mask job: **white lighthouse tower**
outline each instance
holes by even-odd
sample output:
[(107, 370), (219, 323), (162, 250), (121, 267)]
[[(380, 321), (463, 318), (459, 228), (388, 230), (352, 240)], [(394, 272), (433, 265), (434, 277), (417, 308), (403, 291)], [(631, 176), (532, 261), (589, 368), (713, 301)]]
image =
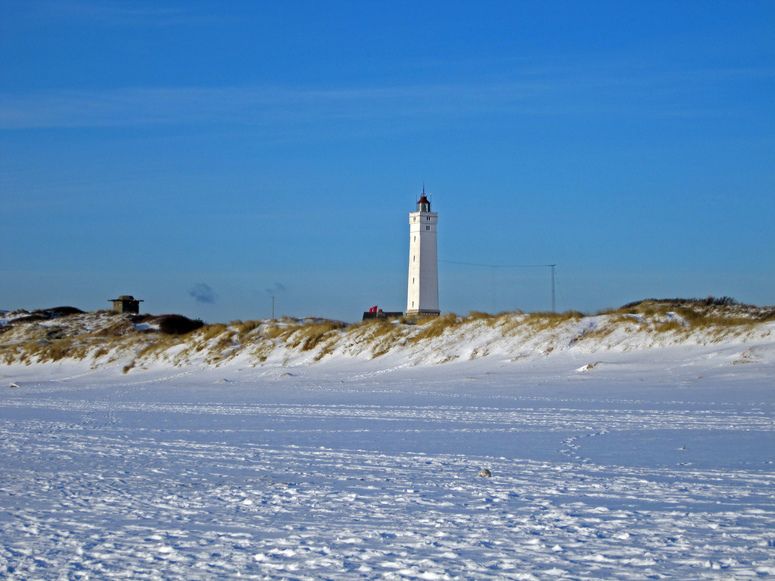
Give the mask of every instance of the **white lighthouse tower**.
[(423, 193), (417, 204), (417, 211), (410, 213), (409, 217), (410, 227), (410, 241), (408, 287), (408, 294), (406, 315), (439, 315), (438, 272), (437, 247), (437, 213), (431, 212), (430, 203), (427, 198), (423, 187)]

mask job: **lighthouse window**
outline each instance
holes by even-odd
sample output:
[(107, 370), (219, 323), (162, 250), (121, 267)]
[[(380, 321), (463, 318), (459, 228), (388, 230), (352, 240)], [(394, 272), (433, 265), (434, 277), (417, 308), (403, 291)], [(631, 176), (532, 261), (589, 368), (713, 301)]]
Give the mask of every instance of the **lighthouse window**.
[(413, 278), (412, 281), (413, 285), (415, 282), (415, 278)]
[(416, 236), (413, 236), (413, 241), (416, 241)]
[(416, 257), (417, 256), (413, 256), (413, 263), (415, 261)]
[(430, 226), (426, 226), (426, 231), (430, 231)]

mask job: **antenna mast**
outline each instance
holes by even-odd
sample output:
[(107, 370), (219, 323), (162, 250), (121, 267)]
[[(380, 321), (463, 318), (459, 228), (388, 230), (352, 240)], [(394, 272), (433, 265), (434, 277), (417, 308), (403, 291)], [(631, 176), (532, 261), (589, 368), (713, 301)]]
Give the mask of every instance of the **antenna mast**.
[(551, 275), (552, 281), (551, 279), (552, 286), (551, 284), (552, 292), (552, 312), (556, 312), (555, 303), (556, 294), (555, 293), (555, 268), (556, 264), (551, 264)]

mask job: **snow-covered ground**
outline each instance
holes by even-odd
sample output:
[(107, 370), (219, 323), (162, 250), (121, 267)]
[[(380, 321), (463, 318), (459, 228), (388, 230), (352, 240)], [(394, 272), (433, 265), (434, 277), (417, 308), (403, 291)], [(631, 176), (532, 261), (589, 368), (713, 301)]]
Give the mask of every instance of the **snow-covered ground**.
[[(95, 367), (90, 360), (0, 366), (0, 577), (8, 579), (211, 579), (215, 578), (386, 579), (749, 579), (775, 577), (775, 343), (768, 331), (748, 340), (602, 350), (575, 348), (541, 355), (493, 353), (470, 360), (464, 356), (443, 364), (391, 352), (373, 359), (332, 355), (312, 364), (285, 360), (254, 367), (246, 354), (215, 366), (196, 363), (177, 367), (160, 360), (122, 374), (123, 361)], [(486, 467), (493, 476), (477, 476)]]

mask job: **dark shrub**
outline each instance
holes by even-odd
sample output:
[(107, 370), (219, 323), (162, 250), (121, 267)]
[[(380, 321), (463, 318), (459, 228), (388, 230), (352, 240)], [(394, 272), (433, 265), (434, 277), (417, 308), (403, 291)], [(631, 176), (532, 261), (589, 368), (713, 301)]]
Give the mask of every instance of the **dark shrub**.
[(704, 300), (707, 306), (728, 306), (739, 305), (738, 301), (733, 298), (727, 296), (716, 298), (711, 296)]
[(67, 306), (61, 306), (54, 308), (50, 309), (46, 309), (46, 311), (50, 312), (62, 317), (71, 315), (76, 314), (81, 314), (85, 312), (75, 307)]
[(81, 314), (84, 312), (74, 307), (63, 306), (50, 309), (36, 309), (26, 316), (17, 318), (10, 321), (13, 323), (21, 323), (52, 319), (63, 317), (75, 314)]
[(167, 314), (155, 317), (153, 322), (159, 325), (159, 329), (162, 333), (178, 335), (186, 334), (204, 326), (203, 320), (199, 319), (192, 320), (182, 315)]
[(94, 335), (108, 337), (120, 337), (135, 332), (135, 327), (131, 322), (123, 320), (110, 325), (96, 332)]
[(757, 315), (755, 316), (756, 320), (764, 322), (767, 321), (771, 321), (775, 320), (775, 307), (763, 307)]
[(39, 321), (44, 320), (48, 320), (46, 319), (50, 318), (42, 314), (35, 313), (21, 317), (16, 318), (8, 322), (11, 324), (23, 323)]
[(65, 331), (61, 328), (50, 328), (46, 333), (46, 340), (52, 341), (61, 339), (65, 338)]
[(134, 324), (138, 324), (143, 323), (155, 318), (153, 315), (147, 314), (135, 314), (129, 316), (129, 320)]
[(730, 306), (739, 305), (738, 301), (733, 298), (726, 296), (717, 298), (710, 296), (704, 299), (692, 298), (654, 299), (652, 298), (633, 302), (623, 305), (620, 309), (628, 309), (633, 308), (647, 302), (666, 305), (686, 305), (709, 306)]

